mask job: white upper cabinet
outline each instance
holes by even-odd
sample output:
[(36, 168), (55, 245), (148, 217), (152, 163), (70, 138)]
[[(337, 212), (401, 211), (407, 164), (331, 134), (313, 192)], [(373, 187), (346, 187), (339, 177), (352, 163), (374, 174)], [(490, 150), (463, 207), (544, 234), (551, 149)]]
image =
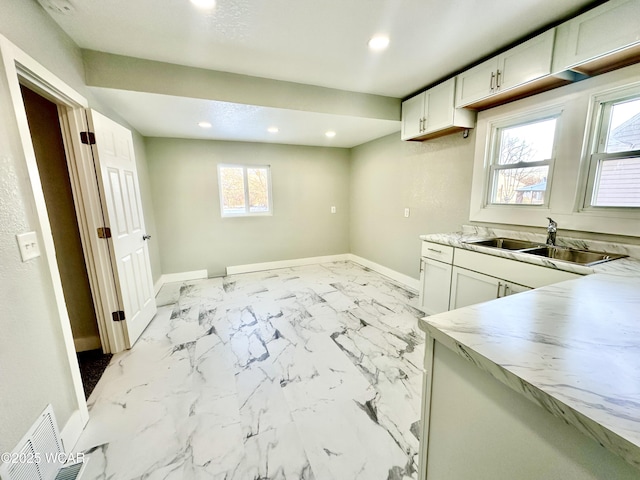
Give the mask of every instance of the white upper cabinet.
[(556, 47), (554, 52), (553, 71), (559, 71), (570, 69), (590, 75), (604, 72), (628, 64), (637, 62), (640, 58), (640, 0), (612, 0), (566, 22), (558, 27)]
[[(555, 29), (551, 29), (503, 53), (464, 72), (457, 76), (455, 107), (473, 107), (477, 108), (495, 105), (517, 96), (521, 96), (532, 91), (547, 87), (548, 82), (538, 83), (539, 79), (546, 79), (551, 73), (552, 58), (555, 34)], [(553, 79), (553, 81), (564, 81), (564, 79)]]
[(455, 103), (456, 107), (464, 107), (478, 100), (488, 97), (494, 93), (496, 86), (496, 73), (498, 69), (498, 57), (494, 57), (460, 74), (456, 77), (457, 83), (457, 93)]
[(503, 91), (511, 89), (546, 76), (551, 73), (551, 67), (555, 34), (555, 29), (551, 29), (542, 34), (537, 36), (530, 40), (513, 48), (499, 56), (499, 74), (497, 78), (497, 85), (498, 91)]
[(461, 129), (472, 128), (475, 124), (476, 113), (464, 110), (459, 110), (454, 107), (455, 89), (455, 77), (444, 82), (403, 102), (402, 107), (402, 140), (425, 139), (453, 132)]
[(412, 139), (418, 137), (422, 134), (423, 128), (425, 101), (426, 92), (423, 92), (407, 100), (402, 103), (402, 132), (401, 136), (402, 140)]
[(536, 82), (541, 79), (546, 79), (551, 73), (551, 61), (553, 53), (553, 43), (555, 35), (555, 28), (541, 34), (464, 72), (457, 76), (456, 93), (456, 107), (466, 107), (479, 108), (495, 105), (517, 96), (521, 96), (532, 91), (538, 91), (545, 88), (548, 82)]

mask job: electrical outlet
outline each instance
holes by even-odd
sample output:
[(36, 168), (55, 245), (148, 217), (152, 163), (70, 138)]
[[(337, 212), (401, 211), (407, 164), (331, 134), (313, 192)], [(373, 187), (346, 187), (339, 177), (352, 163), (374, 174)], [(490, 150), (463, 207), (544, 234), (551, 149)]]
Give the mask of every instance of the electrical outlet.
[(36, 258), (40, 256), (40, 251), (37, 238), (36, 232), (30, 232), (16, 235), (23, 262), (25, 262), (31, 259)]
[(408, 207), (407, 206), (404, 210), (404, 216), (405, 218), (409, 218), (410, 214), (410, 208)]
[(331, 206), (331, 213), (334, 214), (335, 214), (337, 210), (336, 211), (336, 206)]

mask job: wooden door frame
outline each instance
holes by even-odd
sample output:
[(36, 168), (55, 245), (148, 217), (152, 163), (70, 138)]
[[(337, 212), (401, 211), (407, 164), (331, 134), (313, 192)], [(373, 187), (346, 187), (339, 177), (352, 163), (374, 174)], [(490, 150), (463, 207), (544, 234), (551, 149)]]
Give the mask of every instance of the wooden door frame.
[(114, 353), (125, 349), (122, 327), (111, 319), (111, 312), (117, 310), (117, 301), (113, 273), (111, 268), (108, 242), (97, 238), (96, 225), (103, 226), (101, 204), (90, 146), (81, 143), (80, 132), (86, 130), (87, 123), (86, 118), (87, 99), (16, 46), (5, 37), (0, 34), (0, 60), (3, 66), (12, 103), (22, 151), (27, 170), (35, 207), (35, 211), (42, 241), (41, 249), (52, 285), (74, 392), (78, 407), (72, 414), (66, 425), (61, 426), (61, 437), (68, 451), (75, 445), (89, 417), (75, 346), (58, 267), (51, 229), (24, 104), (20, 88), (21, 84), (57, 104), (82, 244), (94, 303), (103, 350)]

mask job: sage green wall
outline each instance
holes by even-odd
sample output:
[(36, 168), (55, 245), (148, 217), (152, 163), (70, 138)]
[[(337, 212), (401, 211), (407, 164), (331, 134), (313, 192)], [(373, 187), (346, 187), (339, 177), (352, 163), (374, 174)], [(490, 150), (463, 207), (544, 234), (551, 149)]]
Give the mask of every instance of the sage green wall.
[[(250, 143), (153, 138), (146, 138), (146, 145), (159, 245), (162, 253), (161, 266), (163, 274), (207, 269), (209, 276), (223, 275), (227, 266), (348, 253), (349, 187), (349, 150), (345, 149)], [(271, 171), (274, 215), (270, 216), (221, 219), (218, 189), (217, 163), (271, 165)], [(337, 214), (330, 214), (330, 206), (337, 206)]]
[(136, 131), (132, 129), (134, 150), (135, 151), (137, 172), (144, 217), (146, 233), (152, 236), (148, 243), (150, 262), (153, 280), (155, 283), (159, 280), (162, 274), (161, 264), (160, 260), (161, 256), (157, 233), (150, 181), (148, 167), (147, 155), (145, 149), (144, 138)]
[[(351, 153), (350, 196), (351, 211), (350, 234), (351, 253), (412, 277), (419, 278), (420, 241), (418, 235), (456, 231), (468, 221), (474, 149), (474, 134), (472, 129), (468, 138), (462, 138), (462, 132), (423, 142), (402, 142), (398, 133), (381, 138), (354, 148)], [(410, 207), (410, 218), (404, 218), (404, 207)]]

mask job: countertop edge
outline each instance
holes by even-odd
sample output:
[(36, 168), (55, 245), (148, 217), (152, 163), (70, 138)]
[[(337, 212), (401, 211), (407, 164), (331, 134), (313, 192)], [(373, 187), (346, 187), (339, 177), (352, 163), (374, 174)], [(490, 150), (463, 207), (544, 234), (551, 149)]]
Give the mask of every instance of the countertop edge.
[(419, 320), (419, 328), (435, 340), (456, 354), (490, 375), (497, 380), (542, 408), (552, 415), (561, 419), (598, 443), (602, 446), (637, 468), (640, 468), (640, 451), (636, 445), (592, 419), (576, 410), (547, 392), (525, 380), (517, 374), (487, 358), (470, 347), (463, 344), (438, 328), (428, 323), (428, 316)]

